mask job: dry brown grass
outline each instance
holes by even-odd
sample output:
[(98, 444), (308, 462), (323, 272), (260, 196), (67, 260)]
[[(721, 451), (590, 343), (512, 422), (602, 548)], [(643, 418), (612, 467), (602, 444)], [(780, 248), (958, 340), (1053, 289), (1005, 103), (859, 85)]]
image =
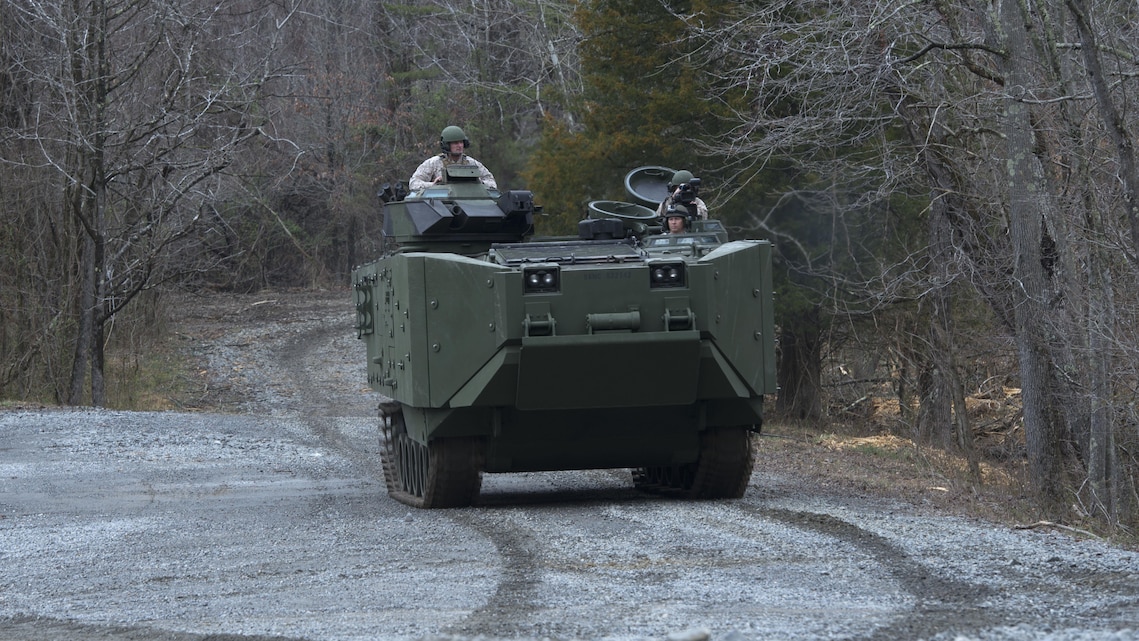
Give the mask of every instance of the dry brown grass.
[(827, 431), (790, 423), (775, 423), (767, 426), (759, 444), (757, 465), (765, 469), (806, 479), (825, 492), (838, 495), (884, 497), (957, 514), (1011, 523), (1032, 519), (1023, 472), (1023, 464), (983, 462), (979, 463), (980, 478), (972, 476), (967, 459), (937, 449), (917, 447), (913, 441), (889, 434), (865, 436), (850, 433), (841, 426)]
[[(820, 493), (841, 498), (857, 497), (893, 499), (921, 509), (990, 521), (1013, 527), (1039, 526), (1041, 519), (1030, 494), (1023, 448), (1017, 428), (978, 434), (978, 474), (973, 473), (965, 455), (917, 444), (911, 439), (897, 434), (897, 405), (875, 404), (880, 414), (865, 414), (859, 423), (832, 422), (822, 426), (769, 419), (757, 444), (757, 469), (801, 479)], [(1139, 548), (1139, 538), (1126, 531), (1105, 531), (1101, 524), (1084, 517), (1074, 506), (1070, 519), (1052, 526), (1080, 536), (1089, 535), (1108, 539), (1124, 547)], [(984, 403), (969, 403), (971, 424), (978, 425), (983, 413), (999, 413), (999, 424), (1015, 423), (1016, 404), (997, 406)]]

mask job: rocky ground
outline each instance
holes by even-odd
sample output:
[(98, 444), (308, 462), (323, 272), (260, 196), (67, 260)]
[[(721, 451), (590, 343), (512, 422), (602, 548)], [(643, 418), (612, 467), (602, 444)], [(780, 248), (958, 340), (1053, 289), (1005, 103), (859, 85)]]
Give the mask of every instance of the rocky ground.
[(463, 510), (414, 511), (385, 497), (378, 461), (375, 410), (379, 398), (364, 385), (363, 346), (355, 338), (347, 290), (196, 298), (178, 300), (180, 348), (198, 367), (194, 385), (179, 398), (184, 411), (153, 413), (19, 408), (0, 412), (0, 641), (64, 639), (703, 639), (1139, 639), (1139, 554), (999, 507), (1015, 497), (992, 468), (986, 486), (960, 481), (948, 463), (885, 436), (842, 438), (774, 426), (757, 443), (757, 468), (743, 500), (688, 503), (639, 494), (623, 470), (487, 476), (479, 505)]

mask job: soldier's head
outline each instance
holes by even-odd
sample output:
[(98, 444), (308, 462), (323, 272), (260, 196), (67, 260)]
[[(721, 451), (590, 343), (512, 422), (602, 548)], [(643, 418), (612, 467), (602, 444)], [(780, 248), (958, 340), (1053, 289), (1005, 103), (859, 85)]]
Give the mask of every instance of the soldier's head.
[(444, 128), (440, 137), (440, 147), (442, 151), (450, 155), (456, 159), (464, 153), (464, 150), (470, 146), (470, 141), (460, 127), (451, 125)]
[(666, 213), (666, 229), (667, 233), (682, 233), (686, 230), (688, 214), (678, 207), (670, 207)]

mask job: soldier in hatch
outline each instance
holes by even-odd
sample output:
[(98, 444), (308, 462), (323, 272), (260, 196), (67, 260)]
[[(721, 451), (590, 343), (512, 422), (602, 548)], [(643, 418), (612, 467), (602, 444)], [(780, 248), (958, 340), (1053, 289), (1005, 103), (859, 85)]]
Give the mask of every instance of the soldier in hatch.
[(659, 205), (657, 212), (658, 216), (665, 217), (666, 212), (671, 208), (684, 208), (693, 218), (708, 219), (708, 210), (704, 201), (697, 196), (700, 182), (688, 169), (675, 172), (667, 187), (669, 196)]
[(491, 172), (479, 161), (465, 154), (465, 149), (470, 146), (470, 141), (460, 127), (452, 125), (444, 128), (441, 134), (439, 143), (443, 153), (428, 158), (420, 165), (409, 180), (409, 189), (414, 192), (445, 181), (445, 167), (454, 164), (474, 165), (480, 169), (480, 182), (489, 189), (497, 189), (497, 183)]
[(666, 212), (666, 223), (664, 233), (672, 234), (683, 233), (687, 231), (688, 223), (688, 214), (684, 211), (682, 207), (675, 206)]

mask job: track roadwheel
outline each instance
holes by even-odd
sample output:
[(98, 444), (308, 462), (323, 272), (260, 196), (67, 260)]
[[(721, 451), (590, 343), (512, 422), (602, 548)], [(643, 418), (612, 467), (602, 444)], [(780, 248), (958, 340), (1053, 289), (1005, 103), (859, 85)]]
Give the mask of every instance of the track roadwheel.
[(634, 484), (638, 489), (676, 495), (689, 499), (741, 498), (744, 494), (753, 468), (754, 460), (749, 430), (744, 427), (707, 428), (701, 435), (699, 459), (694, 463), (678, 466), (662, 466), (639, 468), (633, 472)]
[(426, 445), (416, 442), (408, 435), (402, 409), (382, 408), (381, 456), (387, 488), (390, 496), (398, 501), (417, 508), (445, 508), (470, 506), (477, 497), (481, 484), (481, 440), (476, 438), (453, 438), (435, 439)]

